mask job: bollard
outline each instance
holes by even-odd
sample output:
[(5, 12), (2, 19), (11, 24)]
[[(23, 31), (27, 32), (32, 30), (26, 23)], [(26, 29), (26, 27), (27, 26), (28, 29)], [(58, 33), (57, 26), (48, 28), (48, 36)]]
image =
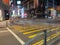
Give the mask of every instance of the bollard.
[(47, 45), (47, 30), (44, 30), (44, 45)]

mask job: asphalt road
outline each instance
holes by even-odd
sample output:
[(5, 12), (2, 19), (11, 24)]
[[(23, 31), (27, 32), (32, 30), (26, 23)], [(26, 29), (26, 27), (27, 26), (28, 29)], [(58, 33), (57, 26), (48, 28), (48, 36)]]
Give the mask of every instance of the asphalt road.
[[(27, 42), (28, 40), (31, 40), (29, 38), (27, 38), (29, 35), (22, 35), (22, 32), (20, 32), (19, 31), (17, 32), (17, 31), (12, 29), (11, 30), (7, 30), (7, 28), (6, 28), (6, 22), (5, 23), (0, 23), (0, 45), (23, 45), (19, 43), (24, 43), (24, 42)], [(43, 42), (43, 40), (41, 39), (44, 35), (37, 36), (37, 38), (34, 41), (32, 41), (32, 43), (30, 43), (31, 45), (39, 41), (39, 44), (40, 44), (40, 42)], [(51, 32), (48, 34), (48, 36), (51, 35), (57, 31)], [(20, 38), (24, 40), (21, 41)], [(27, 22), (28, 23), (32, 21)], [(21, 29), (18, 29), (22, 31)], [(30, 32), (30, 31), (27, 31), (27, 32)], [(15, 32), (15, 34), (13, 32)], [(39, 41), (40, 39), (41, 41)], [(23, 22), (24, 25), (24, 22)], [(17, 34), (15, 35), (15, 34)], [(20, 36), (18, 37), (18, 36)], [(39, 37), (41, 37), (39, 38)], [(35, 41), (37, 41), (35, 42)], [(26, 22), (25, 22), (26, 23)], [(5, 25), (4, 24), (5, 24)], [(2, 27), (1, 27), (2, 26)], [(5, 26), (5, 27), (4, 27)], [(16, 27), (15, 28), (16, 28)], [(59, 31), (58, 32), (59, 32)], [(19, 32), (19, 33), (18, 32)], [(59, 33), (60, 34), (60, 33)], [(16, 36), (17, 35), (17, 36)], [(54, 36), (54, 35), (53, 35)]]
[(52, 25), (59, 26), (60, 22), (60, 20), (56, 19), (57, 20), (49, 19), (35, 19), (37, 20), (26, 19), (22, 20), (21, 19), (17, 20), (13, 20), (15, 21), (11, 22), (11, 25), (27, 25), (25, 24), (32, 25), (42, 25), (40, 24), (45, 25)]
[[(30, 38), (30, 40), (29, 41), (30, 43), (28, 45), (31, 45), (34, 44), (34, 45), (37, 45), (35, 43), (37, 43), (37, 42), (43, 42), (42, 39), (44, 40), (44, 32), (43, 33), (42, 32), (40, 32), (40, 30), (36, 29), (31, 30), (32, 28), (30, 30), (29, 29), (24, 31), (23, 29), (21, 29), (21, 26), (14, 26), (15, 28), (14, 29), (19, 30), (19, 32), (26, 36), (24, 36), (24, 39), (27, 39), (25, 38), (27, 36), (27, 38)], [(47, 36), (49, 37), (50, 36), (50, 38), (48, 40), (51, 38), (55, 36), (55, 33), (59, 32), (60, 30), (55, 29), (56, 27), (55, 28), (51, 28), (51, 30), (49, 30), (49, 32), (47, 32)], [(20, 35), (21, 37), (22, 35)], [(51, 37), (50, 35), (52, 35)], [(37, 36), (37, 35), (39, 35)], [(58, 28), (58, 27), (57, 27)], [(57, 30), (57, 31), (56, 30)], [(54, 35), (53, 34), (54, 34)], [(36, 36), (36, 37), (35, 37)], [(22, 38), (23, 38), (23, 37)], [(23, 40), (24, 41), (24, 40)], [(41, 41), (40, 40), (41, 40)], [(53, 41), (53, 40), (52, 40)], [(40, 43), (39, 44), (40, 44)]]
[(50, 45), (60, 45), (60, 38), (58, 38), (55, 42)]
[(0, 28), (0, 45), (21, 45), (15, 37), (5, 28)]
[[(14, 22), (10, 24), (17, 25), (21, 25), (19, 26), (23, 25), (28, 24), (31, 26), (36, 24), (45, 25), (51, 25), (52, 24), (53, 25), (54, 23), (54, 26), (58, 26), (58, 24), (54, 22), (56, 22), (58, 21), (53, 20), (49, 21), (51, 20), (43, 20), (37, 21), (39, 20), (35, 21), (37, 20), (33, 21), (35, 20), (20, 20), (16, 21), (18, 20), (14, 21)], [(28, 44), (31, 45), (33, 44), (36, 45), (36, 44), (33, 43), (43, 42), (42, 38), (43, 39), (44, 39), (44, 35), (39, 35), (41, 36), (37, 36), (38, 37), (33, 40), (32, 38), (33, 41), (29, 40), (30, 41), (32, 41)], [(41, 33), (40, 32), (40, 31), (34, 29), (34, 31), (32, 30), (24, 31), (23, 34), (28, 37), (33, 34)], [(54, 32), (49, 32), (48, 34), (48, 38), (49, 36), (55, 34), (56, 31), (52, 31)], [(21, 31), (23, 30), (19, 28), (20, 32)], [(34, 34), (33, 36), (30, 37), (32, 37), (36, 36)], [(15, 26), (16, 29), (18, 26)], [(41, 43), (37, 44), (38, 45)], [(18, 30), (17, 28), (16, 30)], [(60, 22), (58, 22), (58, 23), (59, 23)], [(58, 30), (58, 32), (59, 32), (59, 31)], [(33, 32), (33, 33), (32, 34), (32, 32)], [(34, 33), (34, 32), (35, 32), (36, 33)], [(51, 37), (52, 37), (53, 36), (51, 36)], [(52, 39), (52, 41), (53, 41), (53, 40)]]

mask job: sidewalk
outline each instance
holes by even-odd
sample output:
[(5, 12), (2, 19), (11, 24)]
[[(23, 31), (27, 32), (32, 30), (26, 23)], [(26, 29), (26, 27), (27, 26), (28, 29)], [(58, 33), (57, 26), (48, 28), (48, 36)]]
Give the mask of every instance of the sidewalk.
[(6, 27), (6, 21), (1, 21), (0, 23), (0, 27)]

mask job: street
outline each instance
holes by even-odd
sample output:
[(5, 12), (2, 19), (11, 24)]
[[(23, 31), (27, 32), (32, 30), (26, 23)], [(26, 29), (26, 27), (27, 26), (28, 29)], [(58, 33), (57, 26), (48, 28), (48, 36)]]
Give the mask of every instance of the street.
[[(29, 22), (25, 21), (25, 23), (23, 22), (24, 23), (20, 22), (14, 22), (14, 25), (13, 23), (9, 26), (7, 28), (7, 25), (9, 21), (2, 21), (4, 22), (0, 22), (0, 27), (1, 25), (0, 30), (0, 44), (3, 45), (24, 45), (22, 44), (31, 45), (43, 45), (44, 43), (44, 30), (48, 31), (47, 32), (47, 44), (52, 44), (50, 42), (57, 39), (54, 38), (60, 37), (59, 34), (60, 36), (60, 29), (59, 31), (60, 27), (59, 25), (55, 25), (57, 26), (50, 24), (51, 25), (48, 24), (47, 26), (46, 22), (44, 25), (44, 23), (40, 23), (39, 26), (36, 22), (32, 22), (35, 24), (29, 23), (32, 21), (27, 21)], [(54, 43), (55, 44), (53, 41), (52, 45)], [(3, 23), (3, 24), (2, 25), (2, 23)], [(5, 23), (5, 24), (4, 25), (4, 23)], [(40, 44), (40, 42), (41, 42), (41, 43)]]
[(11, 33), (5, 28), (0, 28), (0, 45), (21, 45)]
[(55, 44), (56, 45), (60, 45), (60, 38), (52, 44), (51, 45)]
[(0, 45), (60, 45), (60, 0), (0, 0)]
[(0, 23), (0, 45), (21, 45), (15, 37), (7, 30), (6, 26), (5, 21), (1, 22)]
[[(24, 37), (27, 37), (29, 41), (28, 43), (31, 45), (33, 44), (33, 45), (39, 45), (40, 44), (40, 45), (44, 43), (44, 41), (43, 40), (44, 40), (44, 32), (42, 31), (47, 30), (47, 35), (48, 37), (47, 37), (48, 38), (47, 40), (49, 44), (49, 42), (52, 41), (52, 38), (54, 40), (55, 37), (58, 37), (60, 35), (59, 31), (60, 32), (59, 28), (60, 29), (60, 26), (58, 24), (53, 24), (53, 23), (51, 23), (50, 24), (45, 22), (44, 23), (39, 23), (40, 21), (39, 22), (35, 22), (30, 20), (30, 21), (27, 21), (27, 20), (20, 20), (19, 22), (16, 20), (17, 21), (13, 23), (11, 28), (14, 28), (15, 30), (18, 30), (20, 33), (22, 33), (22, 35), (24, 35)], [(43, 42), (40, 44), (40, 42)], [(43, 22), (42, 20), (41, 22)], [(56, 32), (57, 34), (55, 34)], [(40, 41), (40, 40), (42, 40)], [(43, 39), (43, 40), (42, 39)], [(39, 42), (39, 43), (38, 42)], [(37, 43), (37, 44), (36, 43)]]

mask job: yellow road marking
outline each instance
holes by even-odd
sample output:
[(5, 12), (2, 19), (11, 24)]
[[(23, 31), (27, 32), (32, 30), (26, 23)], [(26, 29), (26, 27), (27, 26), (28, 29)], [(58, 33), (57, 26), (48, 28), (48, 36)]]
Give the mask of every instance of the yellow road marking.
[(60, 27), (56, 28), (50, 30), (53, 31), (59, 29)]
[(48, 41), (55, 38), (56, 37), (60, 35), (60, 32), (56, 32), (58, 33), (52, 35), (47, 38), (47, 42)]
[[(31, 27), (25, 28), (27, 27), (18, 26), (14, 25), (16, 26), (12, 26), (13, 28), (20, 31), (21, 32), (23, 32), (29, 30), (37, 29), (38, 28)], [(41, 26), (40, 28), (42, 28)]]
[(34, 30), (34, 28), (28, 29), (23, 29), (18, 27), (14, 29), (21, 31), (19, 32), (24, 32), (30, 30)]
[[(13, 28), (22, 32), (27, 30), (28, 29), (23, 27), (17, 26), (12, 26)], [(35, 28), (30, 28), (33, 29)]]
[(27, 38), (32, 38), (38, 35), (36, 34), (34, 34), (30, 36)]
[(41, 40), (36, 43), (32, 45), (34, 45), (41, 44), (39, 45), (43, 44), (43, 40)]
[(19, 32), (24, 32), (35, 29), (33, 28), (29, 29), (22, 30)]
[[(38, 27), (33, 27), (35, 26), (31, 27), (33, 26), (27, 26), (29, 27), (23, 26), (16, 25), (12, 26), (13, 28), (20, 31), (21, 32), (27, 31), (28, 30), (37, 29)], [(40, 29), (41, 28), (45, 28), (56, 27), (54, 26), (39, 26)]]
[(28, 34), (40, 31), (41, 30), (33, 30), (33, 31), (22, 33), (24, 34)]
[(22, 33), (24, 34), (28, 34), (40, 31), (46, 29), (45, 27), (44, 29), (36, 30), (35, 30), (28, 32)]
[(25, 29), (23, 27), (19, 26), (12, 26), (14, 29), (18, 30)]
[[(60, 32), (58, 32), (48, 37), (47, 38), (47, 42), (55, 38), (60, 35)], [(42, 45), (44, 43), (43, 40), (41, 40), (37, 42), (31, 45)], [(42, 42), (42, 43), (41, 44), (41, 42)]]
[[(30, 38), (35, 38), (33, 37), (37, 36), (37, 34), (33, 34), (33, 35), (27, 37)], [(38, 33), (41, 35), (45, 32), (41, 32), (43, 33)]]
[[(36, 34), (32, 34), (34, 35), (28, 36), (28, 38), (32, 38), (38, 35)], [(49, 31), (48, 32), (57, 30), (58, 29), (60, 28), (55, 28), (53, 29), (52, 29)], [(42, 32), (42, 34), (43, 34), (43, 33)]]
[[(47, 42), (50, 41), (51, 39), (54, 39), (56, 37), (60, 35), (60, 32), (57, 33), (50, 36), (49, 37), (47, 37)], [(29, 28), (25, 28), (21, 26), (13, 26), (16, 30), (21, 30), (22, 32)], [(40, 41), (32, 45), (36, 45), (39, 44), (39, 45), (42, 45), (43, 44), (43, 40), (40, 40)], [(35, 30), (30, 32), (25, 32), (24, 34), (29, 34), (34, 32), (37, 32), (40, 31), (40, 30)], [(37, 34), (34, 34), (35, 35), (29, 36), (29, 38), (32, 38), (35, 37)], [(59, 29), (60, 27), (56, 28), (50, 30), (53, 31)], [(30, 29), (34, 29), (34, 28), (30, 28)], [(44, 29), (41, 29), (41, 30), (44, 30)], [(48, 28), (48, 27), (47, 27)], [(50, 28), (50, 27), (49, 28)], [(24, 28), (24, 29), (23, 28)], [(45, 28), (46, 29), (46, 28)], [(25, 29), (25, 30), (24, 29)]]
[[(37, 29), (43, 29), (43, 27), (41, 27), (37, 28), (34, 28), (23, 30), (19, 32), (26, 32), (28, 30), (29, 31), (30, 30), (35, 31), (35, 29), (39, 30)], [(45, 28), (47, 29), (49, 27), (44, 27)]]

